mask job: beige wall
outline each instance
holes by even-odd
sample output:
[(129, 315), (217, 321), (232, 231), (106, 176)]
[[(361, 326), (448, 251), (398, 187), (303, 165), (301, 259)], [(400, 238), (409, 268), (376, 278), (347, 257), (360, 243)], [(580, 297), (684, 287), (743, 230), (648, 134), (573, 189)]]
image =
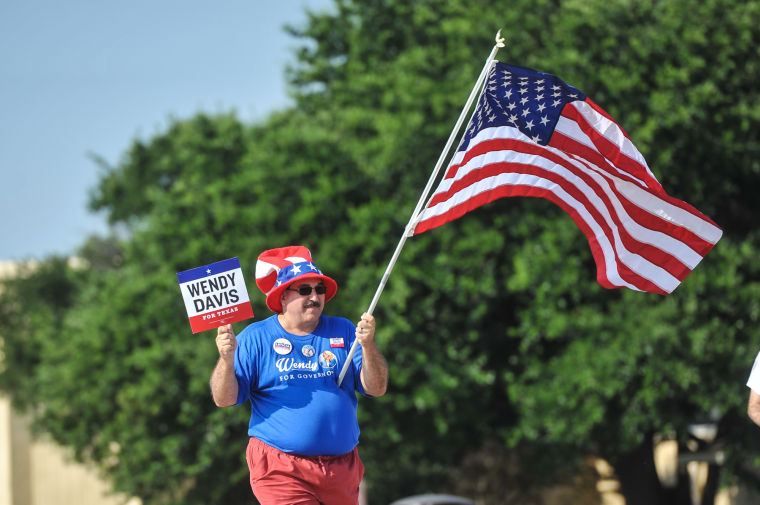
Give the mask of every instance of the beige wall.
[(140, 501), (136, 498), (128, 499), (124, 496), (111, 494), (107, 484), (98, 478), (96, 472), (86, 466), (74, 463), (67, 455), (65, 450), (48, 440), (32, 438), (29, 433), (28, 422), (11, 409), (9, 399), (0, 395), (0, 505), (139, 505)]
[[(74, 463), (63, 448), (44, 438), (34, 439), (30, 434), (28, 420), (12, 410), (8, 396), (0, 395), (0, 505), (140, 505), (140, 500), (110, 493), (108, 485), (98, 478), (95, 471), (83, 465)], [(20, 265), (12, 261), (0, 261), (0, 280), (18, 275)], [(25, 264), (34, 268), (35, 262)], [(0, 350), (0, 363), (3, 354)], [(75, 258), (69, 261), (75, 263)]]

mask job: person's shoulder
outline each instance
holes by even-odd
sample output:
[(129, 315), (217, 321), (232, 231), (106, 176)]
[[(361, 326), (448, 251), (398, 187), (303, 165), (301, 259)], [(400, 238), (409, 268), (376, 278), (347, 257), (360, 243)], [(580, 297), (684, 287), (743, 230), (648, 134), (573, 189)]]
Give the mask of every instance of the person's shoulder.
[(254, 341), (268, 338), (272, 333), (275, 326), (274, 319), (276, 315), (275, 315), (259, 321), (256, 321), (248, 325), (236, 338), (240, 341)]
[(344, 317), (337, 316), (333, 316), (321, 315), (322, 323), (325, 327), (329, 328), (346, 327), (351, 328), (354, 324), (348, 319)]

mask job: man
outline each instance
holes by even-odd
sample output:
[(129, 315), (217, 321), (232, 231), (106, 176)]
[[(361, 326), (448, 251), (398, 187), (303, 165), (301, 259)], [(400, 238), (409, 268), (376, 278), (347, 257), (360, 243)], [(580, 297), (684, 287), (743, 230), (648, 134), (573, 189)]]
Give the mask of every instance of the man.
[[(256, 267), (256, 283), (266, 296), (266, 304), (275, 314), (267, 319), (251, 324), (236, 338), (230, 325), (219, 327), (216, 339), (219, 358), (211, 377), (211, 392), (216, 405), (221, 407), (251, 402), (251, 414), (248, 433), (250, 437), (246, 454), (253, 493), (261, 504), (356, 505), (364, 467), (358, 455), (357, 391), (365, 396), (378, 397), (386, 393), (388, 377), (387, 363), (375, 343), (375, 319), (365, 312), (356, 326), (347, 319), (322, 315), (324, 304), (334, 297), (337, 291), (337, 282), (321, 273), (312, 260), (309, 250), (301, 245), (267, 250), (259, 256)], [(337, 380), (355, 338), (360, 343), (340, 387)]]
[(760, 426), (760, 353), (757, 354), (751, 373), (747, 382), (747, 385), (750, 389), (750, 393), (748, 402), (747, 413), (754, 423)]

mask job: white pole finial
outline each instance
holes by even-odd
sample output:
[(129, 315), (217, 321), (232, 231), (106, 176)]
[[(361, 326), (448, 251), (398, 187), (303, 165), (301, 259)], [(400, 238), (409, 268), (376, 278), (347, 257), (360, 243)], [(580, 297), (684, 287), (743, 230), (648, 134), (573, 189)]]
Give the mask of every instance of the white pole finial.
[(501, 36), (501, 30), (499, 30), (496, 35), (495, 39), (497, 47), (501, 48), (505, 47), (505, 38)]

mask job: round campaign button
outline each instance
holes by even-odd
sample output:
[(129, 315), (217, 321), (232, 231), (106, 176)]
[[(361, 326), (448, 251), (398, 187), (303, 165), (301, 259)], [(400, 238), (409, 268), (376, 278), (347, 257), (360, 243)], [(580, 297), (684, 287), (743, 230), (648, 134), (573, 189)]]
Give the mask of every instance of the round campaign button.
[(288, 340), (284, 338), (277, 338), (273, 344), (273, 347), (276, 353), (280, 355), (287, 355), (292, 351), (293, 347), (292, 343)]
[(337, 359), (335, 355), (329, 350), (325, 350), (320, 354), (319, 359), (319, 363), (322, 368), (326, 369), (330, 369), (335, 368), (337, 363)]

